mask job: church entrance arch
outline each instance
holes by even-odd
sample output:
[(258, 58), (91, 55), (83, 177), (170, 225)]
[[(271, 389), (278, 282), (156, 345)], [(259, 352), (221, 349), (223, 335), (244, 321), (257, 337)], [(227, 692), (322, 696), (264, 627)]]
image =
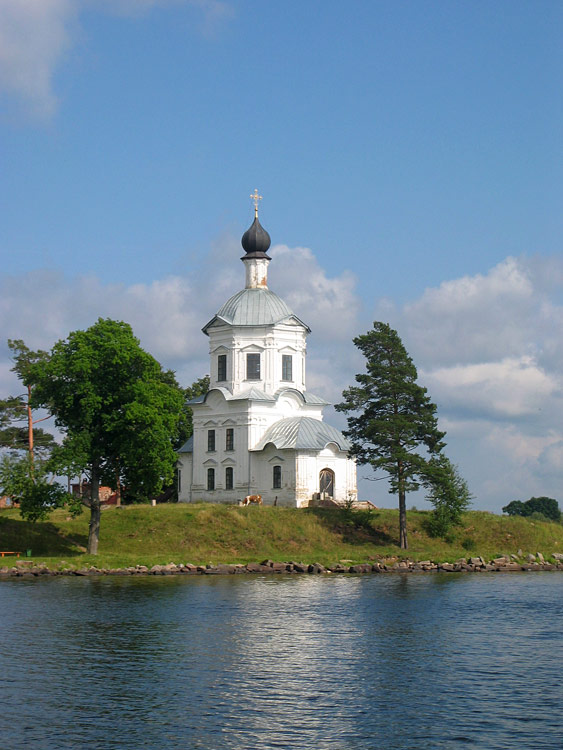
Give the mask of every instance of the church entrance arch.
[(326, 468), (321, 470), (319, 480), (319, 489), (321, 498), (334, 498), (334, 481), (335, 475), (333, 470)]

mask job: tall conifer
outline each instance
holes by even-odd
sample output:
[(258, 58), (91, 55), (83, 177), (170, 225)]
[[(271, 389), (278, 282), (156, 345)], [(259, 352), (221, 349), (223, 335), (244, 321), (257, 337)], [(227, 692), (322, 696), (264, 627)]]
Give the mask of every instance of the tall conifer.
[(433, 472), (429, 459), (439, 454), (445, 445), (443, 441), (445, 434), (438, 429), (435, 404), (431, 402), (426, 389), (417, 383), (417, 371), (397, 332), (384, 323), (375, 322), (372, 330), (355, 338), (354, 343), (366, 358), (366, 372), (356, 375), (356, 384), (343, 392), (344, 401), (335, 408), (347, 414), (348, 428), (344, 433), (351, 442), (351, 453), (360, 464), (369, 464), (376, 470), (383, 470), (389, 478), (390, 491), (398, 495), (399, 505), (400, 548), (408, 549), (406, 513), (406, 492), (418, 490), (421, 482)]

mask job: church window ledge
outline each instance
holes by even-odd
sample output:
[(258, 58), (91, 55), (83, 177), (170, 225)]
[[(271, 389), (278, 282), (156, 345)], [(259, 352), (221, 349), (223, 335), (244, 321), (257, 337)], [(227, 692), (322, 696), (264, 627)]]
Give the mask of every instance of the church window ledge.
[(234, 428), (226, 428), (226, 434), (225, 451), (234, 451)]
[(226, 467), (225, 472), (225, 490), (232, 490), (234, 486), (234, 471), (233, 467)]
[(207, 471), (207, 490), (214, 490), (215, 488), (215, 469), (211, 468), (210, 467)]
[(261, 380), (260, 361), (260, 354), (256, 353), (247, 353), (246, 357), (247, 363), (247, 375), (246, 379), (255, 381), (257, 380)]
[(282, 354), (282, 381), (291, 382), (293, 381), (292, 368), (292, 355)]
[(207, 452), (215, 452), (216, 448), (215, 439), (215, 430), (208, 430), (208, 439)]
[(218, 355), (217, 362), (217, 382), (225, 382), (227, 379), (227, 355), (223, 354)]

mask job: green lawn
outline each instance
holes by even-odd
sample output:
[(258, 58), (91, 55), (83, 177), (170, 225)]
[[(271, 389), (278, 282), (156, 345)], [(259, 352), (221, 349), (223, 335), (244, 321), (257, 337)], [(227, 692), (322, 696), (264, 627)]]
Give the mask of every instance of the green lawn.
[[(22, 521), (17, 510), (0, 510), (0, 550), (32, 550), (32, 559), (56, 568), (62, 560), (74, 566), (93, 564), (105, 567), (121, 567), (138, 564), (189, 563), (245, 563), (268, 558), (281, 561), (319, 562), (326, 565), (342, 560), (357, 562), (394, 557), (417, 560), (452, 561), (461, 557), (480, 555), (488, 559), (502, 554), (540, 552), (547, 558), (554, 552), (563, 552), (563, 525), (514, 517), (503, 517), (476, 511), (465, 514), (462, 525), (446, 540), (429, 538), (423, 526), (428, 512), (408, 511), (409, 551), (401, 551), (398, 546), (398, 512), (393, 510), (348, 513), (339, 509), (297, 509), (266, 507), (242, 507), (205, 504), (165, 504), (154, 507), (143, 505), (107, 508), (102, 514), (99, 555), (95, 557), (84, 555), (88, 529), (88, 512), (74, 520), (63, 510), (54, 512), (47, 521), (33, 524)], [(11, 565), (14, 558), (5, 558), (0, 564)]]

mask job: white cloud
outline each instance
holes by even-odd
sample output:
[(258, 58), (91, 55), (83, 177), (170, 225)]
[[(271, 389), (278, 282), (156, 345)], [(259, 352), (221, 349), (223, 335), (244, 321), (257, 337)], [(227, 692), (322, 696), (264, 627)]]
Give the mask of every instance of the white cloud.
[(428, 388), (431, 399), (437, 404), (441, 427), (448, 431), (446, 452), (457, 462), (476, 496), (475, 505), (499, 511), (511, 499), (526, 499), (532, 495), (560, 495), (563, 476), (563, 307), (560, 300), (563, 287), (563, 258), (539, 256), (507, 258), (486, 273), (446, 281), (434, 288), (427, 289), (418, 299), (400, 309), (389, 299), (377, 302), (375, 316), (396, 328), (419, 370), (419, 380)]
[(146, 14), (154, 9), (164, 9), (168, 7), (183, 5), (190, 5), (200, 12), (200, 30), (207, 36), (213, 35), (223, 23), (233, 17), (234, 10), (231, 4), (223, 0), (89, 0), (90, 5), (107, 11), (113, 14), (128, 17), (138, 17)]
[(479, 414), (486, 414), (503, 417), (520, 417), (533, 414), (542, 408), (548, 399), (556, 398), (562, 387), (561, 380), (556, 374), (547, 374), (532, 357), (524, 356), (520, 358), (506, 358), (498, 362), (483, 362), (446, 368), (438, 368), (429, 372), (421, 371), (420, 376), (431, 392), (439, 394), (441, 404), (448, 408), (461, 409)]
[[(68, 278), (62, 272), (36, 271), (17, 277), (5, 277), (0, 282), (0, 328), (7, 338), (22, 338), (30, 348), (50, 348), (58, 339), (66, 337), (71, 330), (86, 328), (102, 317), (124, 320), (131, 324), (143, 347), (166, 366), (177, 370), (179, 377), (185, 385), (208, 371), (208, 341), (200, 329), (227, 299), (243, 287), (245, 275), (243, 264), (238, 261), (241, 253), (238, 242), (233, 237), (223, 236), (214, 245), (202, 265), (188, 277), (169, 276), (148, 284), (104, 284), (94, 276)], [(272, 248), (271, 286), (314, 330), (309, 369), (312, 381), (318, 384), (319, 395), (338, 397), (345, 384), (347, 357), (340, 355), (341, 348), (353, 350), (350, 340), (357, 327), (355, 317), (358, 306), (352, 278), (347, 272), (330, 279), (309, 249), (278, 247)], [(22, 304), (21, 300), (33, 300), (33, 304)]]
[[(188, 280), (178, 277), (170, 277), (156, 281), (149, 285), (104, 285), (95, 277), (66, 278), (62, 273), (36, 271), (18, 279), (7, 279), (2, 286), (2, 300), (0, 304), (0, 319), (2, 328), (10, 338), (23, 338), (29, 346), (48, 348), (58, 339), (66, 337), (71, 330), (88, 327), (99, 317), (123, 319), (131, 323), (146, 348), (157, 357), (173, 361), (190, 356), (190, 342), (195, 339), (199, 328), (199, 320), (193, 316), (193, 292)], [(20, 305), (22, 299), (33, 300), (33, 304)]]
[(553, 430), (549, 430), (547, 434), (538, 436), (524, 435), (514, 424), (502, 425), (495, 425), (491, 424), (486, 436), (486, 444), (489, 450), (493, 450), (498, 454), (503, 454), (515, 464), (529, 467), (533, 466), (550, 447), (559, 443), (559, 435)]
[(541, 348), (534, 332), (540, 324), (544, 330), (540, 339), (557, 327), (557, 311), (549, 302), (548, 292), (535, 282), (531, 261), (509, 257), (490, 270), (487, 274), (447, 281), (435, 288), (427, 289), (420, 298), (399, 311), (387, 301), (376, 309), (376, 313), (389, 316), (401, 329), (404, 337), (415, 354), (418, 362), (449, 365), (495, 360), (536, 354)]
[(541, 452), (538, 457), (538, 463), (541, 473), (560, 480), (563, 475), (563, 439), (555, 440), (546, 446)]
[[(385, 318), (397, 329), (420, 371), (420, 379), (437, 405), (441, 428), (448, 431), (446, 453), (457, 463), (475, 495), (475, 507), (498, 511), (511, 500), (546, 494), (563, 501), (563, 401), (562, 396), (560, 283), (553, 283), (559, 264), (551, 259), (506, 259), (487, 274), (445, 283), (401, 309), (387, 302)], [(176, 372), (185, 386), (208, 371), (208, 340), (199, 330), (228, 298), (244, 286), (244, 272), (238, 240), (226, 235), (219, 238), (197, 269), (187, 276), (168, 276), (145, 285), (105, 284), (95, 277), (68, 278), (61, 273), (40, 271), (0, 280), (0, 329), (6, 338), (22, 338), (32, 348), (50, 348), (57, 339), (66, 337), (71, 330), (89, 327), (99, 316), (129, 321), (144, 348)], [(308, 344), (308, 388), (332, 402), (340, 400), (341, 392), (364, 367), (361, 356), (352, 343), (352, 337), (368, 329), (352, 276), (347, 272), (330, 278), (310, 249), (275, 246), (271, 251), (269, 284), (312, 329)], [(17, 389), (4, 340), (0, 342), (0, 386), (4, 395)], [(386, 494), (384, 482), (363, 482), (361, 493), (381, 505), (394, 506), (394, 498)], [(494, 320), (485, 332), (475, 330), (499, 308), (504, 310), (502, 318)], [(327, 411), (325, 418), (342, 429), (344, 416)], [(437, 309), (457, 321), (443, 322)], [(462, 322), (466, 340), (460, 342), (458, 330)], [(363, 467), (359, 476), (372, 474)], [(419, 496), (411, 499), (419, 506)]]
[(316, 334), (325, 339), (349, 341), (357, 332), (357, 321), (360, 305), (355, 292), (356, 278), (347, 270), (337, 277), (328, 278), (310, 249), (301, 247), (291, 249), (284, 245), (277, 245), (270, 250), (274, 271), (271, 277), (271, 285), (275, 291), (279, 290), (280, 294), (289, 305), (313, 330)]
[(57, 108), (57, 98), (54, 91), (54, 76), (65, 55), (76, 41), (80, 11), (87, 6), (92, 9), (125, 16), (141, 16), (152, 10), (185, 4), (193, 6), (199, 13), (201, 31), (207, 35), (213, 34), (220, 24), (232, 16), (233, 12), (231, 5), (220, 0), (88, 0), (84, 3), (77, 0), (0, 0), (0, 92), (10, 98), (15, 97), (31, 115), (41, 119), (50, 117)]
[(69, 47), (71, 30), (75, 16), (76, 4), (68, 0), (3, 0), (0, 4), (0, 90), (17, 97), (28, 105), (34, 115), (45, 118), (52, 114), (56, 106), (56, 98), (53, 92), (52, 79), (55, 68)]

